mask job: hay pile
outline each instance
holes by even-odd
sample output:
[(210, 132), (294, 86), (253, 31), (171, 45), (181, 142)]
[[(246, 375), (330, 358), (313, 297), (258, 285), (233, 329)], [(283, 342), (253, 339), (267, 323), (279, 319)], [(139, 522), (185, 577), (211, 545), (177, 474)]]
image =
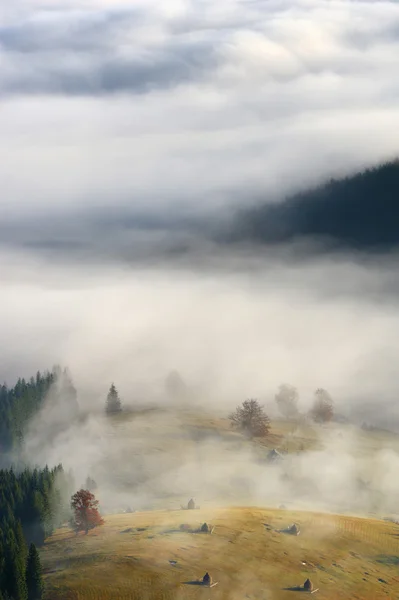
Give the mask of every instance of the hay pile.
[(292, 535), (299, 535), (300, 531), (298, 525), (294, 523), (294, 524), (290, 526), (287, 530), (288, 533)]
[(304, 583), (304, 590), (309, 592), (313, 591), (314, 587), (310, 579), (307, 579)]

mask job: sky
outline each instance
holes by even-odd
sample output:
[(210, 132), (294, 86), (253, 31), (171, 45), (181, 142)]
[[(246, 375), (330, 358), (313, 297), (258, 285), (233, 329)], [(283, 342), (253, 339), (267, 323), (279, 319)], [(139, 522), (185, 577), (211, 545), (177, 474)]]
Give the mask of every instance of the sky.
[(17, 218), (22, 214), (62, 213), (85, 209), (127, 207), (131, 210), (194, 211), (246, 204), (253, 196), (270, 199), (333, 174), (344, 173), (397, 154), (394, 132), (399, 122), (397, 71), (399, 64), (399, 8), (396, 2), (233, 0), (118, 1), (16, 1), (0, 7), (0, 131), (0, 178), (6, 191), (0, 199), (4, 217)]
[(269, 400), (282, 381), (297, 385), (306, 407), (316, 386), (327, 387), (340, 406), (369, 406), (388, 422), (396, 415), (397, 373), (398, 284), (396, 255), (363, 257), (344, 248), (336, 255), (314, 253), (306, 257), (289, 243), (279, 250), (233, 247), (217, 238), (220, 228), (234, 219), (235, 211), (259, 203), (279, 204), (290, 193), (398, 156), (399, 119), (399, 7), (398, 2), (333, 0), (218, 0), (118, 1), (96, 0), (15, 0), (0, 7), (0, 278), (1, 377), (9, 382), (60, 362), (69, 366), (81, 392), (82, 404), (100, 403), (111, 381), (115, 380), (127, 400), (161, 394), (164, 379), (171, 368), (226, 407), (249, 394)]

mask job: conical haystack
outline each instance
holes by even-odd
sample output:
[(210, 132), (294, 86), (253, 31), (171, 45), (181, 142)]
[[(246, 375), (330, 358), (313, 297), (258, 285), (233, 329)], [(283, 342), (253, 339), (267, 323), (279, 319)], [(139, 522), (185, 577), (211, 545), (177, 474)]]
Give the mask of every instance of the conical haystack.
[(304, 590), (309, 591), (309, 592), (313, 591), (313, 585), (309, 578), (307, 579), (304, 584)]
[(300, 531), (298, 525), (294, 523), (290, 528), (289, 526), (288, 532), (293, 535), (298, 535)]

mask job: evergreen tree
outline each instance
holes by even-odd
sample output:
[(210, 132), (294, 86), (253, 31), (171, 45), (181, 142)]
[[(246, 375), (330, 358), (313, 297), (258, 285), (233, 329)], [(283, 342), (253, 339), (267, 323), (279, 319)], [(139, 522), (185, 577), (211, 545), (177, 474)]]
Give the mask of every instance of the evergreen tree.
[(113, 382), (107, 395), (106, 406), (106, 414), (109, 415), (118, 413), (122, 410), (121, 405), (121, 401), (117, 390)]
[(4, 567), (4, 575), (2, 584), (3, 590), (9, 594), (14, 600), (27, 600), (27, 591), (25, 575), (25, 548), (19, 548), (12, 530), (9, 529), (6, 540)]
[(29, 548), (29, 551), (26, 568), (27, 600), (41, 600), (43, 592), (43, 584), (40, 557), (34, 544), (32, 543)]
[(45, 375), (38, 372), (35, 379), (32, 376), (28, 382), (24, 379), (19, 379), (13, 388), (9, 388), (6, 384), (0, 385), (0, 457), (2, 460), (2, 464), (5, 464), (5, 453), (14, 450), (19, 450), (23, 443), (24, 428), (33, 415), (39, 411), (48, 392), (54, 381), (54, 374), (46, 373)]

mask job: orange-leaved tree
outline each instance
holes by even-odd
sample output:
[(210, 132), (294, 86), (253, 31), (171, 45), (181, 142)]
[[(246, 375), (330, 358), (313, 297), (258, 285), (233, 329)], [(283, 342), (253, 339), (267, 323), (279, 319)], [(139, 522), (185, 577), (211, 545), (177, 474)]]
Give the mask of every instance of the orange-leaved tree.
[(90, 529), (102, 525), (104, 522), (99, 512), (98, 507), (99, 503), (96, 499), (93, 493), (88, 490), (81, 489), (72, 496), (71, 503), (71, 507), (73, 511), (72, 525), (76, 532), (83, 531), (87, 534)]

